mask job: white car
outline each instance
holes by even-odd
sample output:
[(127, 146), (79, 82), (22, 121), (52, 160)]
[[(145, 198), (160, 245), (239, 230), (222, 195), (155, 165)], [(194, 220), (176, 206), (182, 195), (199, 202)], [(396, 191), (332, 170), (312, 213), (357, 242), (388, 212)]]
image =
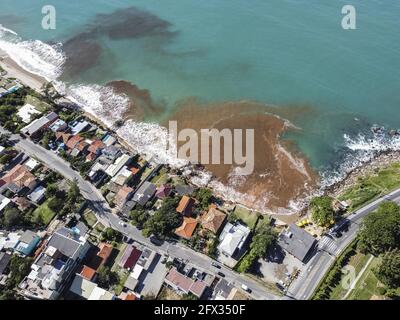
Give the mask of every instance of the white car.
[(251, 291), (247, 285), (243, 284), (242, 283), (241, 288), (245, 291), (251, 293)]
[(126, 227), (126, 223), (122, 221), (120, 221), (119, 224), (120, 225), (124, 227)]

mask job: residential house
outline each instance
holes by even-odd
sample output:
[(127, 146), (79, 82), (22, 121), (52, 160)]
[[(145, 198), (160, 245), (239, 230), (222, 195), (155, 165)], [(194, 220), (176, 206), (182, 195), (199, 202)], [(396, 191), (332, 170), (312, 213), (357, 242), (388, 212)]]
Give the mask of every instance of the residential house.
[(101, 288), (96, 284), (86, 279), (82, 276), (80, 274), (76, 274), (76, 275), (69, 290), (74, 294), (81, 298), (85, 300), (114, 300), (115, 296), (110, 292), (106, 290)]
[(36, 168), (39, 166), (39, 162), (36, 160), (32, 158), (28, 158), (27, 161), (26, 161), (22, 164), (31, 172)]
[(57, 114), (53, 112), (51, 112), (48, 114), (40, 118), (35, 120), (28, 125), (21, 129), (21, 133), (22, 133), (27, 136), (32, 138), (36, 138), (40, 133), (48, 129), (51, 124), (55, 122), (58, 118)]
[(135, 265), (141, 256), (142, 255), (142, 251), (138, 249), (134, 246), (132, 245), (128, 245), (125, 250), (123, 254), (119, 263), (119, 267), (127, 269), (132, 269)]
[(71, 124), (69, 125), (72, 135), (76, 135), (90, 128), (90, 123), (85, 120), (81, 120), (79, 121), (75, 121)]
[(5, 250), (14, 250), (19, 242), (20, 236), (21, 238), (21, 233), (19, 232), (0, 232), (0, 251)]
[(71, 137), (72, 137), (72, 135), (68, 133), (60, 132), (56, 132), (55, 137), (56, 135), (56, 141), (58, 141), (62, 143), (64, 145), (66, 145)]
[(13, 184), (11, 185), (15, 186), (14, 190), (17, 194), (25, 188), (31, 191), (36, 187), (37, 183), (36, 178), (25, 166), (19, 164), (15, 166), (7, 173), (7, 174), (2, 177), (2, 180), (8, 184)]
[(10, 204), (11, 200), (4, 196), (0, 194), (0, 213), (2, 213), (5, 208)]
[(65, 131), (68, 127), (67, 123), (64, 121), (60, 119), (57, 119), (54, 123), (50, 125), (49, 129), (54, 132), (60, 132)]
[(162, 184), (157, 190), (155, 196), (159, 199), (164, 199), (170, 195), (172, 191), (172, 187), (170, 185)]
[(317, 241), (314, 237), (303, 229), (294, 224), (292, 224), (279, 235), (278, 242), (279, 245), (290, 254), (305, 263), (309, 257)]
[(112, 164), (107, 168), (106, 172), (110, 177), (114, 177), (131, 159), (131, 158), (129, 155), (125, 154), (123, 154), (116, 159), (113, 164)]
[(176, 291), (181, 294), (187, 294), (191, 293), (200, 298), (202, 297), (204, 293), (207, 288), (207, 284), (201, 280), (194, 280), (178, 272), (174, 266), (168, 273), (164, 281), (167, 285)]
[[(67, 149), (71, 151), (70, 152), (76, 148), (80, 142), (83, 142), (84, 140), (81, 136), (77, 135), (73, 135), (72, 137), (71, 135), (66, 144)], [(65, 136), (66, 135), (63, 135), (63, 139)]]
[[(102, 154), (107, 158), (113, 161), (120, 156), (121, 156), (122, 152), (120, 148), (117, 147), (112, 145), (108, 145), (106, 144), (107, 147), (103, 149)], [(104, 140), (103, 141), (104, 143)]]
[(86, 265), (84, 265), (81, 270), (80, 275), (81, 276), (85, 279), (91, 281), (95, 278), (96, 274), (96, 270), (91, 268)]
[(106, 134), (103, 138), (102, 140), (104, 144), (108, 147), (113, 145), (116, 141), (116, 139), (112, 136), (110, 134)]
[(192, 236), (196, 228), (198, 223), (196, 219), (192, 218), (184, 217), (183, 220), (182, 225), (176, 229), (174, 233), (180, 237), (186, 239), (190, 239)]
[(176, 209), (177, 212), (182, 214), (186, 216), (190, 216), (192, 213), (195, 202), (195, 200), (185, 195), (185, 196), (182, 197)]
[(119, 186), (121, 186), (125, 185), (125, 184), (129, 178), (133, 176), (133, 174), (131, 170), (129, 170), (127, 166), (124, 166), (118, 173), (118, 174), (111, 179), (111, 181)]
[(195, 189), (194, 188), (194, 187), (187, 185), (176, 185), (175, 188), (176, 193), (180, 196), (185, 196), (183, 195), (191, 196)]
[(77, 267), (85, 257), (89, 249), (90, 245), (86, 238), (73, 231), (74, 230), (63, 227), (53, 234), (48, 240), (45, 246), (32, 265), (30, 273), (22, 282), (19, 286), (25, 296), (32, 299), (49, 300), (53, 300), (57, 298), (63, 290), (68, 280), (75, 271)]
[(120, 188), (115, 197), (114, 202), (117, 208), (122, 209), (125, 204), (130, 198), (132, 195), (134, 190), (132, 188), (125, 186), (124, 186)]
[(105, 146), (103, 142), (102, 141), (97, 139), (97, 140), (92, 141), (92, 142), (88, 148), (88, 154), (86, 157), (87, 160), (92, 161), (96, 159), (101, 153)]
[(87, 266), (95, 270), (97, 270), (102, 266), (107, 266), (109, 261), (109, 259), (113, 251), (113, 249), (112, 245), (105, 243), (100, 243), (97, 247), (93, 247), (92, 254), (91, 256), (89, 253), (90, 259), (90, 260), (87, 264)]
[[(19, 210), (23, 212), (28, 210), (32, 205), (32, 203), (25, 197), (17, 197), (19, 196), (12, 198), (11, 201), (16, 205)], [(1, 195), (0, 197), (1, 199)]]
[(152, 199), (156, 191), (156, 186), (153, 184), (147, 181), (145, 181), (139, 188), (135, 193), (132, 199), (133, 201), (137, 203), (141, 206), (145, 206), (149, 200), (150, 201)]
[(9, 269), (8, 267), (11, 260), (12, 255), (6, 252), (0, 252), (0, 277), (8, 273)]
[(19, 109), (17, 113), (17, 115), (21, 118), (22, 122), (26, 123), (27, 125), (30, 121), (31, 123), (32, 116), (36, 115), (37, 114), (41, 114), (41, 112), (39, 111), (33, 106), (29, 104), (26, 104), (20, 108)]
[(27, 196), (31, 201), (37, 204), (40, 204), (43, 200), (45, 197), (46, 188), (42, 186), (38, 186)]
[(29, 256), (36, 248), (40, 242), (41, 241), (41, 237), (32, 231), (30, 230), (26, 230), (21, 236), (17, 245), (15, 249), (18, 252), (26, 256)]
[(220, 242), (218, 248), (221, 253), (226, 256), (234, 259), (238, 259), (241, 255), (245, 245), (246, 241), (249, 236), (251, 231), (248, 227), (237, 222), (234, 224), (228, 222), (225, 226), (219, 238)]
[(212, 205), (207, 213), (203, 214), (201, 221), (202, 227), (216, 234), (218, 234), (219, 231), (226, 219), (226, 214), (218, 210), (215, 205)]

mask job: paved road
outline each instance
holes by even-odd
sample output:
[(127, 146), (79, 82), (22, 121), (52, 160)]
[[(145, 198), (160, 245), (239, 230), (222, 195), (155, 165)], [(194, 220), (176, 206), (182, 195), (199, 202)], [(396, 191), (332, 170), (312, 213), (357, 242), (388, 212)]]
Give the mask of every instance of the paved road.
[(380, 198), (356, 211), (347, 217), (351, 223), (347, 232), (345, 232), (341, 238), (328, 239), (321, 240), (326, 244), (318, 247), (321, 247), (304, 267), (299, 276), (291, 285), (287, 294), (290, 297), (303, 300), (311, 298), (313, 293), (325, 274), (336, 259), (343, 251), (355, 238), (360, 227), (360, 223), (365, 216), (371, 212), (377, 209), (382, 202), (390, 200), (400, 204), (400, 189), (398, 189), (385, 196)]
[[(236, 273), (222, 265), (221, 269), (217, 269), (210, 264), (214, 261), (209, 257), (199, 253), (184, 246), (179, 243), (165, 243), (160, 246), (156, 246), (151, 243), (148, 238), (145, 238), (138, 229), (129, 224), (124, 224), (118, 216), (113, 213), (99, 190), (90, 183), (81, 177), (79, 173), (73, 170), (70, 165), (55, 153), (40, 146), (27, 139), (23, 139), (18, 135), (12, 135), (11, 140), (15, 142), (15, 147), (26, 153), (28, 155), (36, 158), (52, 169), (58, 172), (70, 180), (76, 180), (83, 196), (91, 203), (97, 217), (101, 223), (107, 226), (119, 231), (128, 237), (147, 246), (152, 249), (162, 254), (166, 254), (174, 258), (180, 258), (208, 272), (224, 272), (226, 280), (239, 285), (244, 284), (252, 289), (252, 295), (255, 299), (270, 300), (275, 300), (281, 298), (268, 292), (264, 286), (253, 280), (245, 276)], [(8, 133), (1, 126), (0, 133)]]

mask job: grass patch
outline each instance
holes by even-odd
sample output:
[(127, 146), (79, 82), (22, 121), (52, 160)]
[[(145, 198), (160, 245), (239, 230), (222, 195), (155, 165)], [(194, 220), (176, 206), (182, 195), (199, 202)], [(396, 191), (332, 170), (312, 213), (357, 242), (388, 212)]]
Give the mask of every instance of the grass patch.
[(339, 198), (341, 200), (351, 201), (349, 212), (356, 210), (362, 206), (374, 200), (380, 196), (388, 193), (400, 187), (400, 163), (394, 163), (386, 168), (378, 170), (375, 173), (363, 178), (360, 178), (356, 184), (345, 191)]
[(150, 182), (156, 184), (157, 187), (168, 182), (169, 177), (168, 176), (168, 170), (164, 167), (163, 167), (156, 176), (152, 178)]
[(85, 224), (91, 228), (94, 226), (97, 221), (97, 219), (93, 212), (89, 209), (86, 209), (83, 214), (82, 216), (85, 223)]
[(121, 269), (117, 270), (119, 278), (119, 282), (118, 283), (114, 288), (114, 292), (116, 296), (119, 296), (124, 288), (124, 285), (129, 275), (129, 272), (125, 270), (120, 268)]
[(249, 228), (253, 230), (256, 225), (259, 215), (260, 214), (254, 211), (251, 211), (241, 206), (237, 205), (231, 215), (234, 215), (230, 218), (239, 219), (245, 223)]
[(25, 102), (28, 104), (32, 104), (31, 105), (36, 107), (37, 110), (43, 113), (50, 109), (50, 108), (49, 104), (46, 103), (35, 97), (28, 95), (26, 98)]
[(57, 214), (48, 207), (48, 202), (52, 199), (48, 199), (48, 200), (34, 210), (33, 215), (33, 219), (36, 221), (40, 218), (42, 222), (46, 225), (48, 225), (55, 216)]

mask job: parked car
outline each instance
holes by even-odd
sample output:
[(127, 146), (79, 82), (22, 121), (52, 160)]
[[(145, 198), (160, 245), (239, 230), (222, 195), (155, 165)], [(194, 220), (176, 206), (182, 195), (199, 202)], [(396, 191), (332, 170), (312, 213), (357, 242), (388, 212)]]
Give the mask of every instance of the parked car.
[(216, 268), (221, 269), (221, 266), (217, 263), (216, 262), (212, 262), (212, 264), (211, 265)]
[(154, 235), (151, 235), (149, 239), (150, 239), (151, 243), (152, 243), (157, 246), (161, 246), (163, 244), (163, 240), (159, 239)]
[(241, 287), (243, 290), (249, 293), (253, 292), (252, 291), (247, 285), (243, 284), (242, 283)]
[(221, 277), (225, 277), (225, 274), (219, 271), (219, 272), (216, 273)]

